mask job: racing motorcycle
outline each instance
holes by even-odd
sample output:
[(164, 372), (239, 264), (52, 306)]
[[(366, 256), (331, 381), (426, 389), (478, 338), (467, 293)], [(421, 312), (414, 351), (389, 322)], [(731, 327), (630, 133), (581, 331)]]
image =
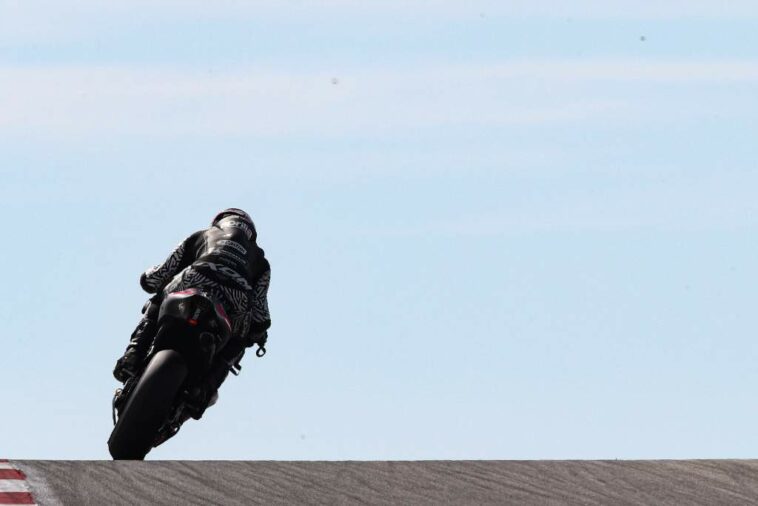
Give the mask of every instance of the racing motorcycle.
[[(141, 370), (127, 381), (122, 388), (117, 389), (112, 402), (114, 428), (108, 441), (109, 451), (114, 460), (142, 460), (150, 450), (177, 434), (182, 424), (190, 418), (199, 418), (206, 406), (216, 402), (216, 395), (208, 404), (206, 400), (198, 402), (197, 387), (207, 375), (215, 357), (229, 341), (231, 334), (231, 323), (222, 306), (208, 294), (197, 288), (168, 294), (161, 304), (158, 317), (159, 329)], [(238, 375), (240, 367), (238, 362), (231, 367), (231, 372)]]

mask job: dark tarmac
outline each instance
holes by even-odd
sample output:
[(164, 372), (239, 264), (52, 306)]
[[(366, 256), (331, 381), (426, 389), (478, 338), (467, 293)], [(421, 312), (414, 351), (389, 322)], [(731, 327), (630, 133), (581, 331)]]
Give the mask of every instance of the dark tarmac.
[(758, 460), (695, 460), (691, 461), (446, 461), (354, 462), (269, 462), (181, 461), (121, 462), (89, 461), (13, 461), (25, 474), (38, 505), (149, 505), (348, 504), (484, 504), (681, 505), (758, 504)]

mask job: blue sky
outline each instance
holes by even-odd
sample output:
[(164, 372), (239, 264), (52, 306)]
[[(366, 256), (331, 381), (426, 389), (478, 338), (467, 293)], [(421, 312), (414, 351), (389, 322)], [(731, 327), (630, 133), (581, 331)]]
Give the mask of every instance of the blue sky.
[(272, 263), (270, 352), (264, 360), (247, 357), (242, 375), (225, 383), (219, 404), (152, 455), (163, 459), (696, 458), (755, 458), (756, 374), (755, 314), (758, 211), (756, 156), (758, 10), (752, 2), (661, 1), (646, 6), (633, 2), (447, 2), (241, 2), (235, 1), (27, 2), (0, 0), (0, 211), (5, 218), (4, 289), (0, 299), (2, 329), (0, 455), (11, 458), (106, 459), (113, 363), (123, 350), (145, 297), (138, 285), (139, 274), (224, 207), (243, 206), (257, 219), (260, 241)]

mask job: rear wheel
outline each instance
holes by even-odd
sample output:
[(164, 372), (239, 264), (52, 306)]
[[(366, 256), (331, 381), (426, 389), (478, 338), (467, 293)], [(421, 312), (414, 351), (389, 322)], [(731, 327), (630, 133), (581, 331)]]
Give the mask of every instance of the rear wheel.
[(188, 374), (188, 369), (184, 358), (174, 350), (160, 350), (151, 360), (127, 402), (108, 441), (109, 451), (114, 460), (142, 460), (152, 447), (158, 430), (166, 419), (177, 395)]

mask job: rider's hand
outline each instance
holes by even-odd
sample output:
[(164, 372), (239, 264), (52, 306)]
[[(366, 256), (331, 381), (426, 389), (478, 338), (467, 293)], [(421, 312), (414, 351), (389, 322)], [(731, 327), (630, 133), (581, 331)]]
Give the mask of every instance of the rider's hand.
[(265, 347), (267, 340), (268, 336), (267, 331), (261, 331), (263, 332), (251, 333), (249, 334), (247, 348), (257, 344), (261, 347)]

